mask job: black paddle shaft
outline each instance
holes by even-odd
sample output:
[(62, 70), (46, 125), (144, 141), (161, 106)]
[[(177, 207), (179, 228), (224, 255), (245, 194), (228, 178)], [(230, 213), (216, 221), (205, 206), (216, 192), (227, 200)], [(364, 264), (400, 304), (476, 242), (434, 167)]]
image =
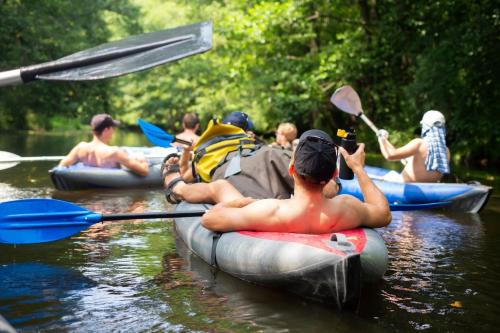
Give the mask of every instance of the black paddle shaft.
[(192, 142), (190, 141), (185, 140), (177, 138), (176, 136), (173, 141), (176, 142), (180, 142), (178, 143), (184, 144), (188, 146), (191, 146), (192, 144)]
[(116, 214), (112, 214), (102, 215), (101, 221), (115, 221), (120, 220), (143, 219), (148, 219), (171, 218), (197, 217), (205, 215), (206, 209), (201, 211), (195, 211), (173, 212), (160, 212), (132, 213)]

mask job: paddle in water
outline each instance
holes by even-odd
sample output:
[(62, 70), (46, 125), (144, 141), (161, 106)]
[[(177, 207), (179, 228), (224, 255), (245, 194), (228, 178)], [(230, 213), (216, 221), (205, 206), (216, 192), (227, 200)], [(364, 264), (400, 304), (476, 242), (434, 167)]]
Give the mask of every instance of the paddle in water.
[(138, 124), (142, 131), (146, 137), (153, 145), (161, 147), (170, 147), (172, 142), (178, 142), (185, 145), (191, 146), (192, 142), (176, 138), (176, 137), (167, 133), (162, 129), (157, 126), (150, 123), (141, 119), (138, 119)]
[(102, 214), (93, 212), (69, 202), (53, 199), (43, 199), (23, 199), (4, 202), (0, 203), (0, 243), (11, 244), (29, 244), (51, 242), (69, 237), (99, 222), (120, 220), (172, 218), (193, 217), (202, 216), (206, 211), (166, 212), (155, 212), (116, 214)]
[(0, 86), (13, 85), (38, 80), (79, 81), (95, 80), (113, 77), (144, 70), (173, 61), (210, 50), (212, 46), (212, 22), (202, 22), (200, 23), (134, 36), (121, 40), (105, 44), (67, 56), (58, 60), (7, 71), (0, 73)]

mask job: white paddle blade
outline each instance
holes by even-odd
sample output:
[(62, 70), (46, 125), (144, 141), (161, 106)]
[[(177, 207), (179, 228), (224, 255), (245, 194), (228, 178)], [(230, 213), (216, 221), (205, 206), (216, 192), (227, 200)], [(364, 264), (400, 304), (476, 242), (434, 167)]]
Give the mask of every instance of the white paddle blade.
[(1, 151), (0, 152), (0, 170), (2, 170), (10, 168), (15, 166), (20, 162), (13, 162), (9, 160), (12, 160), (18, 159), (21, 157), (17, 155), (9, 152)]
[(347, 85), (339, 88), (335, 91), (330, 100), (336, 107), (345, 112), (355, 116), (359, 116), (363, 112), (360, 99), (357, 93), (352, 87)]

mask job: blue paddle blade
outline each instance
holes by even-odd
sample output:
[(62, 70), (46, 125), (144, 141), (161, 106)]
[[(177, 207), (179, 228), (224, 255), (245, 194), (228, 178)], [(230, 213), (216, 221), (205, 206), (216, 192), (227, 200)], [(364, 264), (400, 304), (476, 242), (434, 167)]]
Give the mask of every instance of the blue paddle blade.
[(160, 128), (156, 126), (141, 119), (138, 119), (138, 124), (144, 134), (151, 143), (156, 146), (163, 147), (171, 147), (171, 143), (175, 140), (174, 136), (170, 135)]
[(83, 208), (67, 202), (53, 199), (24, 199), (0, 203), (0, 243), (13, 244), (24, 244), (49, 242), (65, 238), (73, 235), (102, 220), (102, 215), (90, 211)]

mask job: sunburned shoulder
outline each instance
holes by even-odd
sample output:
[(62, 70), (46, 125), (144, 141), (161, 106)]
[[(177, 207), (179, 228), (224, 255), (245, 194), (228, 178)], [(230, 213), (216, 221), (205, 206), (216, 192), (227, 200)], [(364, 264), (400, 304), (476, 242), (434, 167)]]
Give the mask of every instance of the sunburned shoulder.
[(91, 143), (88, 142), (82, 141), (80, 142), (74, 147), (79, 148), (84, 148), (89, 147), (87, 146)]
[(361, 203), (361, 201), (355, 197), (351, 195), (347, 194), (340, 194), (330, 199), (331, 203), (336, 205), (341, 206), (345, 204), (356, 204)]
[(242, 212), (240, 213), (246, 216), (250, 216), (258, 220), (260, 220), (264, 218), (271, 222), (271, 219), (274, 218), (279, 219), (283, 212), (289, 211), (289, 204), (288, 200), (268, 199), (262, 199), (254, 202), (244, 207)]
[(351, 195), (347, 194), (338, 195), (331, 199), (329, 199), (330, 203), (328, 206), (328, 211), (333, 214), (338, 216), (338, 213), (342, 215), (346, 212), (351, 212), (356, 209), (362, 206), (364, 203), (357, 198)]

